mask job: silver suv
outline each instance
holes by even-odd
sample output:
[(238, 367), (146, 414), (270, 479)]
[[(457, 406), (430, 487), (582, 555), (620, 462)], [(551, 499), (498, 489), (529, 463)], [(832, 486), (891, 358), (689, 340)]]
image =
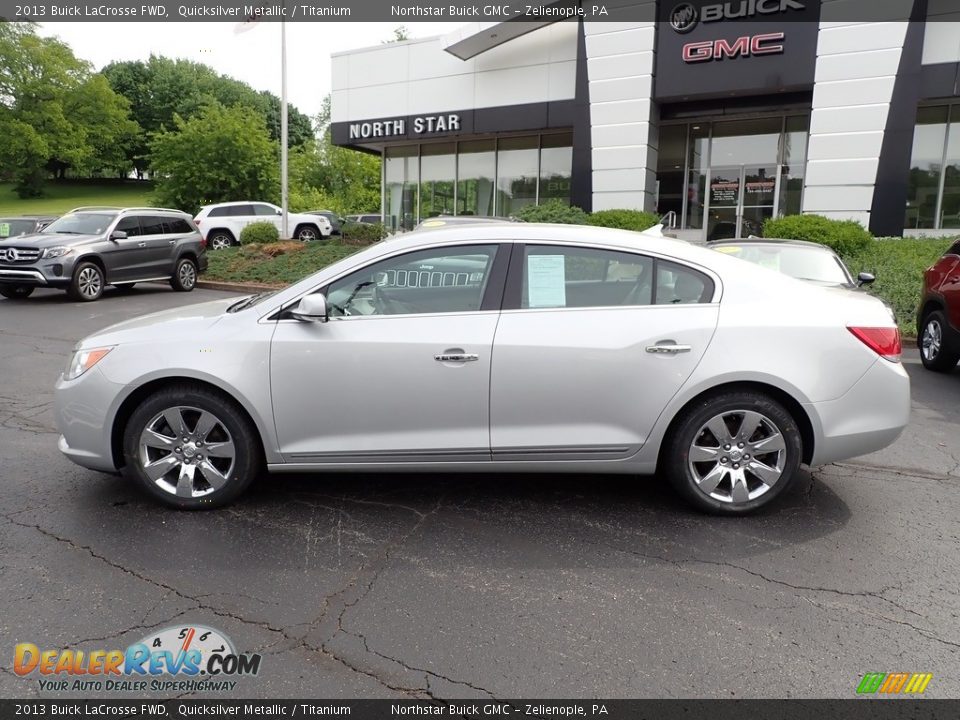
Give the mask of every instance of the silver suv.
[(158, 208), (111, 208), (86, 207), (75, 209), (46, 226), (41, 232), (0, 241), (0, 295), (10, 299), (27, 298), (36, 287), (64, 288), (73, 300), (94, 301), (100, 298), (106, 285), (129, 290), (136, 282), (167, 279), (174, 290), (188, 292), (195, 287), (198, 275), (208, 268), (205, 243), (189, 215), (181, 211)]

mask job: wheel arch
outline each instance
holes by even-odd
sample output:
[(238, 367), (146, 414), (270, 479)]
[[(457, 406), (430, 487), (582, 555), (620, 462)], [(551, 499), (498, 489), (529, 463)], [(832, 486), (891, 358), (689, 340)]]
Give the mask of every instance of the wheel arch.
[(229, 227), (221, 226), (216, 226), (207, 231), (206, 238), (207, 242), (209, 243), (211, 237), (219, 232), (226, 233), (232, 240), (235, 245), (238, 241), (238, 235), (233, 232)]
[(309, 227), (313, 229), (316, 233), (318, 237), (322, 238), (323, 234), (321, 229), (317, 223), (309, 221), (301, 221), (295, 225), (293, 233), (294, 238), (296, 237), (301, 229), (305, 227)]
[(170, 386), (184, 384), (190, 384), (212, 392), (235, 404), (253, 428), (259, 441), (259, 449), (262, 457), (267, 455), (262, 424), (243, 400), (228, 390), (208, 380), (189, 376), (167, 376), (146, 381), (131, 392), (123, 399), (113, 416), (110, 435), (110, 446), (111, 458), (116, 468), (120, 469), (124, 466), (123, 447), (123, 433), (127, 423), (135, 410), (147, 397)]
[(669, 442), (678, 425), (690, 407), (708, 397), (729, 392), (750, 391), (765, 394), (783, 405), (797, 424), (801, 435), (802, 453), (801, 460), (808, 465), (814, 457), (815, 443), (815, 434), (812, 420), (802, 404), (788, 392), (777, 386), (759, 381), (738, 380), (724, 383), (703, 390), (686, 401), (673, 416), (664, 433), (658, 452), (657, 465), (659, 472), (665, 459)]

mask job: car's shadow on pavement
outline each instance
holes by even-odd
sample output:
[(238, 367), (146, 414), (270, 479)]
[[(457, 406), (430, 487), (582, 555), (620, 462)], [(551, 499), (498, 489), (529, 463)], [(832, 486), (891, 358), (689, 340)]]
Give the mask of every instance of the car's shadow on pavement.
[(494, 566), (560, 567), (633, 564), (639, 557), (662, 562), (726, 562), (801, 545), (840, 530), (850, 519), (850, 509), (830, 487), (802, 470), (790, 488), (769, 507), (747, 517), (714, 517), (690, 509), (660, 477), (528, 474), (420, 474), (408, 473), (291, 475), (263, 475), (234, 506), (206, 513), (185, 513), (161, 508), (125, 480), (91, 483), (85, 505), (111, 506), (112, 533), (120, 537), (162, 517), (163, 531), (228, 533), (246, 538), (246, 557), (253, 559), (249, 541), (267, 548), (281, 549), (273, 561), (283, 570), (286, 555), (299, 557), (296, 543), (345, 537), (344, 533), (378, 543), (413, 529), (424, 536), (419, 545), (434, 543), (446, 553), (461, 549), (475, 561), (478, 551)]

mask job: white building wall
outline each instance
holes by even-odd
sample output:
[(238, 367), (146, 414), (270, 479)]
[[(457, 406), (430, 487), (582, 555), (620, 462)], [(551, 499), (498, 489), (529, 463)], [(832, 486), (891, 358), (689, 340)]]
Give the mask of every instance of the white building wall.
[(593, 210), (624, 208), (654, 210), (658, 139), (656, 110), (652, 99), (656, 28), (654, 22), (586, 22), (585, 28), (591, 123)]
[[(563, 22), (544, 27), (466, 61), (445, 52), (444, 48), (451, 44), (451, 36), (413, 40), (340, 53), (332, 55), (332, 121), (337, 122), (571, 99), (575, 93), (577, 30), (576, 23)], [(467, 25), (462, 31), (468, 35), (478, 29)]]
[(928, 0), (928, 20), (926, 28), (923, 57), (923, 64), (955, 63), (960, 62), (960, 4), (955, 0)]

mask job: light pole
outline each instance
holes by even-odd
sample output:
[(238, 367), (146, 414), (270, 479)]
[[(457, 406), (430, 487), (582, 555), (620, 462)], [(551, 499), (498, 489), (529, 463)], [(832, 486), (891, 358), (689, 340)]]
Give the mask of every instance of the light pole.
[[(282, 212), (281, 227), (281, 236), (284, 240), (289, 238), (288, 227), (288, 119), (287, 96), (287, 65), (285, 20), (281, 19), (281, 26), (281, 208)], [(282, 6), (285, 14), (286, 5), (285, 0)]]

